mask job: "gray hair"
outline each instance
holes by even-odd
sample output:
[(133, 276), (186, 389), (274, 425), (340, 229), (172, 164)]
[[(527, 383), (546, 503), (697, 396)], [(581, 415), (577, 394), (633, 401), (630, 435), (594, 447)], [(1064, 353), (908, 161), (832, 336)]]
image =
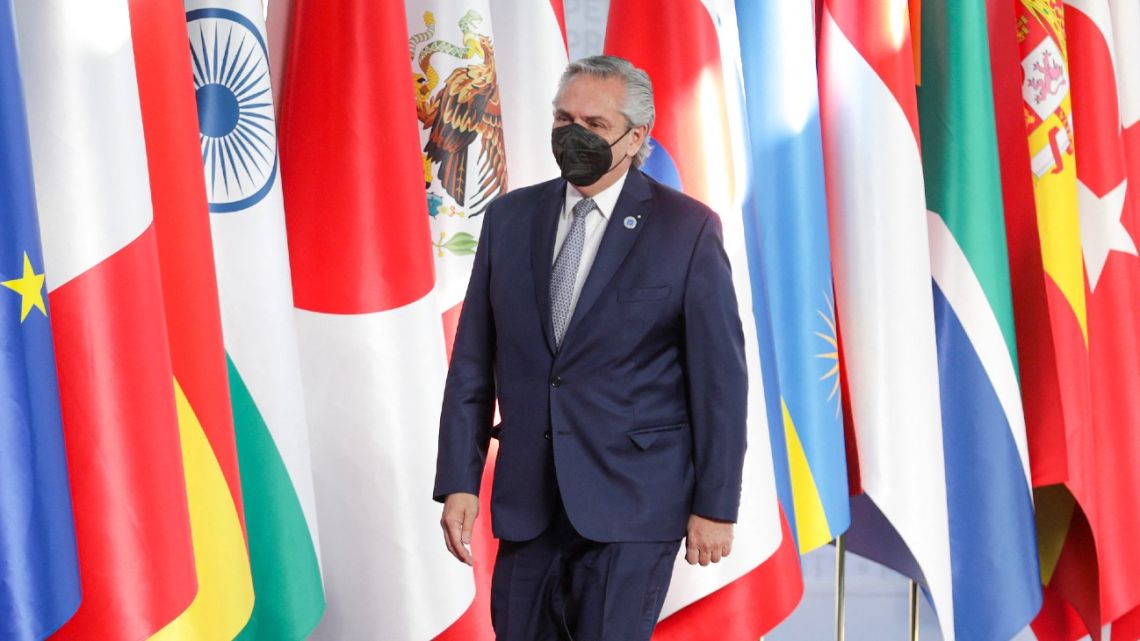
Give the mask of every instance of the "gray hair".
[(631, 127), (646, 126), (645, 140), (632, 161), (633, 167), (640, 167), (650, 152), (649, 135), (655, 120), (655, 112), (652, 83), (647, 73), (623, 58), (606, 55), (598, 55), (580, 59), (569, 64), (560, 79), (554, 102), (556, 106), (570, 79), (579, 74), (584, 74), (601, 78), (620, 78), (625, 84), (625, 97), (620, 110), (628, 121)]

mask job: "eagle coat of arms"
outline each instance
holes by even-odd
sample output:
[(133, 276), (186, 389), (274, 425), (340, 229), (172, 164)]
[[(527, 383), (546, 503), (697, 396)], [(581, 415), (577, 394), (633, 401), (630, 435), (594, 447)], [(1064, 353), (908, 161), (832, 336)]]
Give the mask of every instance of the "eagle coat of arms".
[[(430, 10), (423, 13), (424, 30), (409, 39), (409, 53), (413, 63), (417, 116), (427, 135), (423, 150), (424, 177), (429, 193), (429, 212), (433, 218), (459, 216), (467, 218), (480, 215), (493, 198), (507, 190), (507, 169), (503, 135), (501, 105), (496, 73), (493, 43), (490, 36), (479, 31), (478, 26), (484, 20), (478, 12), (469, 9), (458, 22), (462, 43), (458, 45), (436, 36), (436, 17)], [(474, 238), (461, 240), (454, 234), (450, 245), (437, 243), (439, 249), (462, 255), (474, 251)], [(439, 55), (448, 57), (459, 63), (443, 80), (435, 65)], [(470, 169), (473, 144), (478, 146), (478, 156)]]

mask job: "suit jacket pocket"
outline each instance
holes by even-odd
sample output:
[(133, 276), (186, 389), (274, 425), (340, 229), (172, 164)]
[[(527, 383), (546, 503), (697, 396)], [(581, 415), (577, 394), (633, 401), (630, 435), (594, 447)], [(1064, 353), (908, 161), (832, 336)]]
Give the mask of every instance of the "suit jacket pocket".
[(667, 298), (671, 290), (669, 286), (658, 286), (656, 287), (646, 287), (622, 288), (618, 290), (618, 299), (622, 302), (651, 301), (664, 299)]
[(688, 428), (689, 423), (681, 423), (677, 424), (640, 428), (627, 432), (627, 435), (640, 450), (646, 450), (654, 444), (659, 438)]

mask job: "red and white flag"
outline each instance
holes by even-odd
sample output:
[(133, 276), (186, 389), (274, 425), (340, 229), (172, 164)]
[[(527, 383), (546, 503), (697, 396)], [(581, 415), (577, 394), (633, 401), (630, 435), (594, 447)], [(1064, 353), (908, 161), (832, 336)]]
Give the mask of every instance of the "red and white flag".
[[(1121, 220), (1127, 226), (1134, 241), (1140, 236), (1140, 64), (1119, 64), (1117, 68), (1122, 130), (1129, 184), (1125, 207)], [(1115, 59), (1119, 61), (1140, 61), (1140, 4), (1129, 0), (1109, 0), (1115, 44)], [(1140, 638), (1140, 606), (1136, 608), (1113, 624), (1112, 641), (1131, 641)], [(1140, 279), (1135, 274), (1136, 269), (1133, 262), (1132, 292), (1140, 290)], [(1140, 353), (1140, 349), (1133, 348), (1132, 354)], [(1135, 297), (1132, 307), (1135, 311)]]
[(1089, 464), (1069, 482), (1088, 520), (1095, 543), (1101, 626), (1140, 606), (1140, 551), (1135, 544), (1140, 525), (1140, 470), (1135, 463), (1135, 453), (1140, 450), (1140, 406), (1135, 399), (1140, 383), (1140, 261), (1137, 250), (1140, 232), (1140, 86), (1135, 68), (1140, 40), (1140, 4), (1105, 0), (1066, 0), (1065, 15), (1072, 79), (1073, 125), (1078, 143), (1077, 184), (1082, 246), (1086, 271), (1089, 366), (1091, 389), (1092, 423), (1082, 442)]
[(297, 0), (279, 123), (279, 143), (300, 357), (309, 424), (327, 611), (313, 638), (326, 640), (369, 639), (426, 640), (440, 633), (468, 607), (473, 593), (470, 571), (447, 553), (438, 524), (440, 507), (430, 501), (446, 358), (435, 285), (428, 213), (424, 206), (423, 173), (409, 67), (405, 13), (401, 3), (358, 0), (331, 5), (317, 0)]
[(825, 0), (821, 16), (820, 103), (837, 310), (853, 426), (848, 441), (859, 454), (847, 464), (860, 480), (864, 495), (852, 500), (852, 524), (847, 536), (851, 550), (897, 568), (910, 566), (912, 577), (920, 574), (936, 609), (944, 639), (953, 641), (955, 635), (946, 482), (926, 202), (920, 148), (910, 16), (906, 0)]

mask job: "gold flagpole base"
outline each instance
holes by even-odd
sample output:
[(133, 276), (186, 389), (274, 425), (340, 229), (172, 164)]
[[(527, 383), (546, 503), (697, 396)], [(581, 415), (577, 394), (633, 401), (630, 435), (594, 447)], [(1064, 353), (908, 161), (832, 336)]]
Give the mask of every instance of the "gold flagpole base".
[(918, 641), (919, 637), (919, 592), (918, 585), (913, 579), (910, 583), (909, 590), (910, 613), (909, 617), (910, 631), (910, 641)]
[(845, 641), (845, 576), (846, 536), (841, 534), (836, 541), (836, 641)]

